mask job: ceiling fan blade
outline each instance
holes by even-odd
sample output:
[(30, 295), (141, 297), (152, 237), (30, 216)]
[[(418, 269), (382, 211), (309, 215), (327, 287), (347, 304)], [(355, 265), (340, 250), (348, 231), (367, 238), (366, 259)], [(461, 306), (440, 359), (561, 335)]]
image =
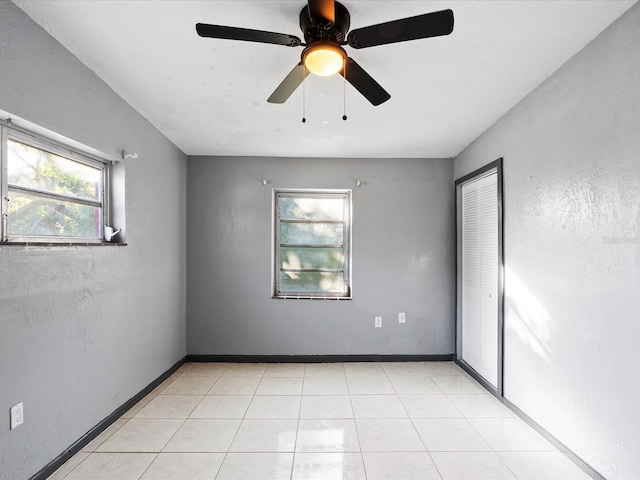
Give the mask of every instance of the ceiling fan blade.
[(285, 78), (268, 99), (267, 102), (281, 104), (286, 102), (286, 101), (300, 85), (309, 74), (309, 72), (300, 61)]
[(389, 100), (390, 96), (366, 71), (355, 62), (352, 58), (348, 57), (346, 68), (340, 71), (341, 75), (358, 90), (361, 94), (375, 106), (377, 106)]
[(293, 47), (300, 46), (302, 42), (298, 37), (291, 35), (251, 29), (197, 23), (196, 30), (199, 36), (204, 37), (237, 40), (273, 44), (288, 46)]
[(335, 0), (308, 0), (309, 12), (312, 19), (318, 24), (335, 23)]
[(348, 35), (348, 44), (354, 48), (363, 48), (438, 36), (448, 35), (453, 31), (454, 19), (452, 9), (445, 10), (388, 22), (353, 30)]

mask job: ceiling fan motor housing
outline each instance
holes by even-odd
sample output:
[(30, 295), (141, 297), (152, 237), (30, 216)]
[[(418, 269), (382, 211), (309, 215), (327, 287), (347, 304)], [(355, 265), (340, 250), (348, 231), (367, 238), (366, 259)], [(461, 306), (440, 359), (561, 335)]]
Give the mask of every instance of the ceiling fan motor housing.
[(342, 43), (346, 41), (346, 36), (350, 26), (350, 15), (347, 9), (340, 2), (335, 2), (335, 22), (320, 23), (313, 19), (310, 13), (308, 4), (303, 8), (300, 14), (300, 26), (304, 35), (305, 43), (310, 44), (319, 41), (324, 41)]

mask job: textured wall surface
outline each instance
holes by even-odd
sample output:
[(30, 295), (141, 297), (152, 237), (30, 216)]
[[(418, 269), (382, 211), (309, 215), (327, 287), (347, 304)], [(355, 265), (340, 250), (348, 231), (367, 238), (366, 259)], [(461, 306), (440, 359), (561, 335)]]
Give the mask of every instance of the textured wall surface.
[[(255, 355), (336, 354), (447, 354), (453, 351), (454, 290), (455, 260), (452, 164), (450, 159), (431, 160), (232, 158), (190, 157), (188, 177), (188, 354), (251, 354)], [(279, 300), (271, 298), (271, 256), (272, 188), (353, 188), (353, 301)], [(374, 318), (383, 315), (383, 329), (374, 329)], [(407, 314), (407, 324), (398, 324), (398, 311)], [(262, 178), (271, 180), (267, 188), (261, 185)], [(362, 186), (355, 187), (355, 179), (362, 180)]]
[(640, 479), (640, 415), (637, 402), (640, 397), (640, 373), (637, 360), (640, 344), (640, 3), (626, 13), (456, 158), (454, 171), (456, 179), (499, 157), (504, 156), (505, 252), (506, 265), (505, 396), (608, 479)]
[[(0, 109), (116, 157), (123, 148), (139, 152), (139, 158), (126, 164), (127, 247), (65, 247), (49, 248), (0, 246), (0, 480), (23, 480), (30, 477), (113, 411), (184, 356), (186, 312), (186, 157), (101, 81), (9, 1), (0, 1)], [(24, 401), (25, 423), (14, 431), (9, 431), (9, 407)]]

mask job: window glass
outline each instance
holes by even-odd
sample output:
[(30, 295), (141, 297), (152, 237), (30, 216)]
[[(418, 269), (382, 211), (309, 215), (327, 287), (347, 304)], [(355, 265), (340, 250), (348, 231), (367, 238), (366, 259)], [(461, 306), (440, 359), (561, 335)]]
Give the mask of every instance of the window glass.
[(275, 297), (313, 298), (317, 297), (350, 298), (349, 274), (350, 260), (350, 192), (314, 191), (293, 191), (281, 192), (275, 191), (276, 223), (274, 227), (276, 234), (274, 274), (275, 280)]
[(344, 200), (340, 198), (285, 197), (280, 199), (280, 215), (282, 219), (312, 219), (335, 220), (343, 220), (344, 216)]
[(27, 187), (47, 192), (69, 195), (80, 198), (100, 200), (101, 196), (101, 170), (97, 168), (68, 159), (42, 149), (9, 139), (8, 144), (8, 183), (11, 185)]
[(303, 244), (326, 245), (342, 245), (344, 240), (344, 228), (343, 223), (310, 223), (306, 222), (298, 223), (292, 223), (284, 221), (280, 225), (280, 240), (282, 244)]
[(338, 294), (342, 293), (345, 289), (343, 272), (328, 273), (324, 272), (281, 272), (281, 292), (292, 294), (318, 293), (318, 289), (323, 292)]
[(21, 133), (11, 133), (10, 129), (6, 139), (5, 176), (3, 183), (3, 238), (8, 241), (26, 239), (33, 241), (52, 239), (63, 239), (101, 240), (105, 218), (104, 192), (107, 167), (104, 163), (88, 159), (78, 153), (65, 153), (63, 148), (46, 147), (44, 143)]
[(9, 206), (7, 220), (8, 235), (17, 236), (59, 236), (88, 238), (101, 236), (101, 208), (67, 201), (60, 199), (43, 198), (25, 193), (16, 192), (9, 190)]

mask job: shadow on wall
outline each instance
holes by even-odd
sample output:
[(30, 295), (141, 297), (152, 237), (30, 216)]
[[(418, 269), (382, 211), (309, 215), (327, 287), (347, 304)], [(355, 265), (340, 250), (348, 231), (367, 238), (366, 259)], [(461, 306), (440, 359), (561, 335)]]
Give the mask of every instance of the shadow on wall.
[(544, 307), (513, 271), (507, 267), (505, 271), (505, 291), (506, 295), (505, 314), (506, 328), (517, 335), (521, 342), (547, 362), (551, 362), (551, 351), (548, 343), (551, 335), (550, 315)]

